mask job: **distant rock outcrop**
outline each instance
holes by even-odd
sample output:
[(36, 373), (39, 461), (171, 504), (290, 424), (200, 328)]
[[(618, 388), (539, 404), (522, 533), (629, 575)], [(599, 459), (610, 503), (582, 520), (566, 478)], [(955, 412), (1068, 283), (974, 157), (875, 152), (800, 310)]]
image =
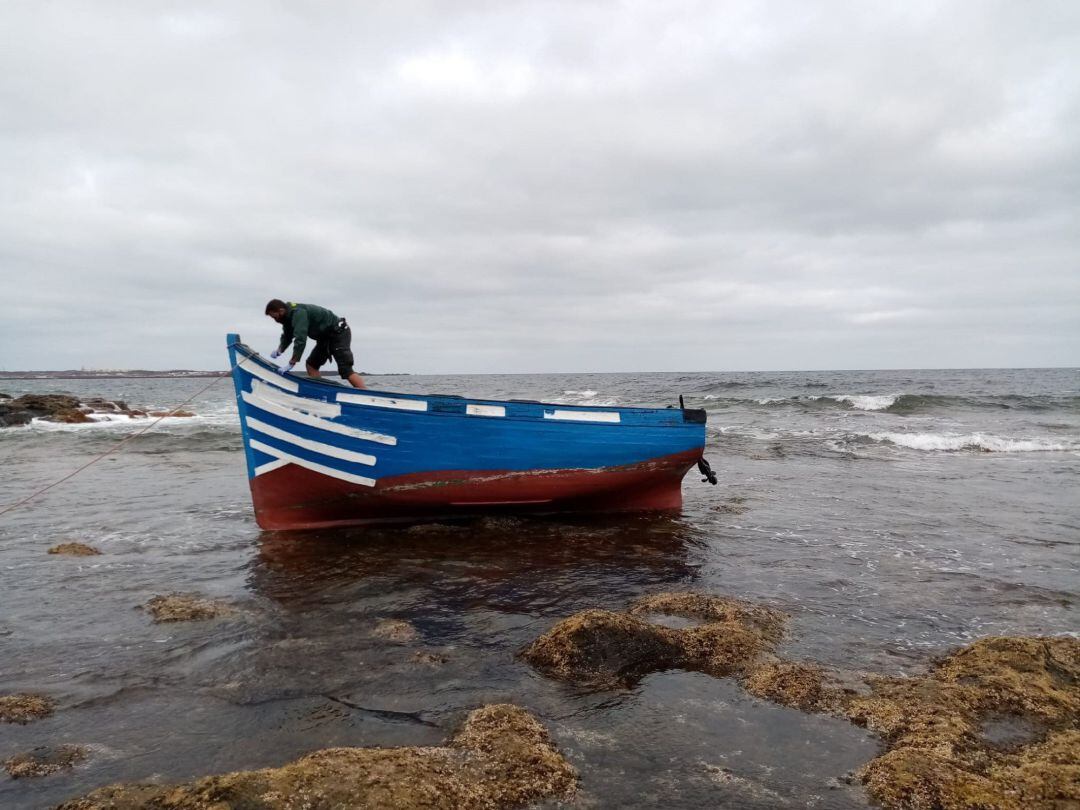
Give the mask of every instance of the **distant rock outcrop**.
[(0, 427), (8, 427), (26, 425), (36, 418), (56, 423), (84, 423), (107, 420), (117, 417), (132, 419), (169, 416), (178, 417), (192, 417), (195, 413), (180, 410), (171, 413), (167, 411), (147, 411), (129, 407), (126, 402), (95, 397), (83, 399), (68, 394), (28, 394), (15, 398), (0, 393)]

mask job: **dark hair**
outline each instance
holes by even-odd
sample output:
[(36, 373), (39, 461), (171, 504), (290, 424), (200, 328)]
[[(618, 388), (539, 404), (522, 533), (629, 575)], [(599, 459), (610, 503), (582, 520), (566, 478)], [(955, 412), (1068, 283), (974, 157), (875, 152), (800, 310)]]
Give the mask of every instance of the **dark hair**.
[(287, 304), (283, 301), (277, 298), (270, 300), (266, 306), (264, 314), (268, 315), (275, 311), (287, 309)]

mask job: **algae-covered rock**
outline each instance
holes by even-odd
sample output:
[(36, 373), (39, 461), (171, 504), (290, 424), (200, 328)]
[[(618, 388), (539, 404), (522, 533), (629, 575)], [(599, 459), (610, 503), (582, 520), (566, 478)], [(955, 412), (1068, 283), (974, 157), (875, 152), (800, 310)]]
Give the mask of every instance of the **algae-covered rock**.
[(234, 607), (223, 602), (207, 599), (194, 594), (174, 593), (172, 594), (155, 596), (146, 603), (145, 608), (157, 623), (207, 620), (236, 612)]
[[(993, 807), (1005, 810), (1080, 806), (1080, 640), (1071, 638), (994, 637), (982, 639), (940, 660), (926, 678), (871, 678), (872, 695), (852, 697), (844, 710), (849, 718), (883, 734), (890, 749), (859, 772), (871, 795), (886, 807), (927, 808)], [(1041, 738), (1004, 749), (984, 735), (985, 719), (1012, 715), (1028, 729), (1043, 730)]]
[[(627, 613), (593, 610), (576, 614), (562, 621), (528, 647), (522, 654), (533, 666), (551, 676), (593, 686), (627, 685), (651, 672), (673, 668), (700, 670), (719, 676), (739, 672), (780, 640), (786, 615), (774, 609), (729, 598), (692, 593), (664, 593), (637, 600)], [(669, 628), (642, 618), (650, 614), (676, 615), (701, 620), (701, 624), (680, 629)]]
[(832, 683), (824, 669), (817, 664), (782, 661), (778, 660), (763, 663), (750, 669), (741, 680), (743, 687), (753, 695), (783, 705), (809, 712), (820, 712), (827, 713), (838, 712), (848, 698), (850, 693), (838, 684)]
[(23, 724), (48, 716), (53, 713), (55, 706), (54, 700), (45, 696), (32, 694), (13, 694), (0, 697), (0, 722), (5, 722)]
[(87, 758), (86, 748), (74, 745), (61, 745), (56, 747), (38, 747), (28, 752), (11, 757), (4, 762), (4, 768), (13, 779), (44, 776), (63, 770), (69, 770)]
[(100, 555), (101, 552), (91, 546), (77, 542), (68, 542), (59, 544), (48, 549), (47, 553), (57, 555), (84, 556), (89, 556)]
[(316, 752), (282, 767), (212, 776), (178, 786), (113, 785), (61, 804), (59, 810), (133, 810), (137, 808), (167, 808), (173, 810), (226, 810), (236, 808), (327, 810), (345, 808), (515, 808), (546, 798), (569, 799), (576, 786), (576, 771), (555, 748), (543, 726), (523, 709), (508, 705), (492, 705), (473, 711), (458, 734), (444, 747), (398, 748), (337, 748)]
[[(815, 664), (779, 660), (772, 652), (783, 631), (785, 614), (772, 608), (723, 597), (668, 592), (636, 600), (627, 614), (591, 609), (559, 622), (524, 651), (523, 657), (546, 674), (574, 682), (605, 687), (623, 685), (653, 671), (671, 668), (694, 669), (718, 676), (735, 675), (751, 694), (794, 708), (842, 716), (883, 736), (887, 750), (860, 770), (858, 774), (871, 796), (885, 807), (912, 810), (991, 808), (998, 810), (1080, 808), (1080, 638), (995, 637), (982, 639), (938, 661), (924, 678), (858, 677), (859, 684)], [(701, 623), (678, 630), (642, 619), (653, 613), (696, 619)]]
[(627, 614), (598, 610), (590, 610), (572, 616), (560, 622), (523, 651), (522, 656), (534, 667), (550, 676), (582, 684), (603, 687), (629, 684), (650, 672), (680, 666), (685, 659), (678, 632)]

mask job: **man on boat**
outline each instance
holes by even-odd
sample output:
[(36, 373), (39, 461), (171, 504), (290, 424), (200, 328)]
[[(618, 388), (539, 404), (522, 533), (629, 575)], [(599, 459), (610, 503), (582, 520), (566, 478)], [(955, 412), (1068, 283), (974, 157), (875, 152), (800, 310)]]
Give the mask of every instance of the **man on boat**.
[(310, 304), (286, 302), (274, 298), (266, 305), (265, 314), (284, 327), (278, 349), (270, 354), (275, 360), (293, 343), (293, 350), (290, 361), (283, 371), (287, 372), (300, 361), (308, 336), (315, 338), (316, 344), (305, 363), (309, 377), (317, 378), (321, 376), (318, 369), (332, 356), (337, 364), (339, 375), (355, 388), (366, 388), (362, 379), (353, 369), (353, 355), (351, 349), (351, 331), (345, 319), (322, 307)]

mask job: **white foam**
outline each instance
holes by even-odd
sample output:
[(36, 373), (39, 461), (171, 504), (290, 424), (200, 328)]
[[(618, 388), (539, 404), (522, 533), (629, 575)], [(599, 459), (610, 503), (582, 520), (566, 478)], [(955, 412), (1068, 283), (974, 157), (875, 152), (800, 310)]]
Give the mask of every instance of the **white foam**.
[(947, 433), (915, 433), (884, 432), (868, 434), (869, 438), (878, 442), (887, 442), (897, 446), (924, 451), (945, 451), (978, 450), (989, 452), (1015, 453), (1068, 451), (1080, 449), (1080, 443), (1074, 442), (1065, 443), (1043, 439), (1018, 439), (1001, 437), (980, 433), (965, 434)]
[(608, 407), (620, 404), (618, 398), (597, 399), (598, 392), (594, 390), (587, 390), (567, 390), (563, 392), (563, 396), (557, 398), (552, 401), (558, 404), (582, 404), (592, 406), (599, 406)]
[(849, 404), (853, 408), (866, 411), (876, 411), (885, 410), (894, 405), (900, 395), (839, 395), (837, 396), (829, 396), (828, 398), (838, 402)]

